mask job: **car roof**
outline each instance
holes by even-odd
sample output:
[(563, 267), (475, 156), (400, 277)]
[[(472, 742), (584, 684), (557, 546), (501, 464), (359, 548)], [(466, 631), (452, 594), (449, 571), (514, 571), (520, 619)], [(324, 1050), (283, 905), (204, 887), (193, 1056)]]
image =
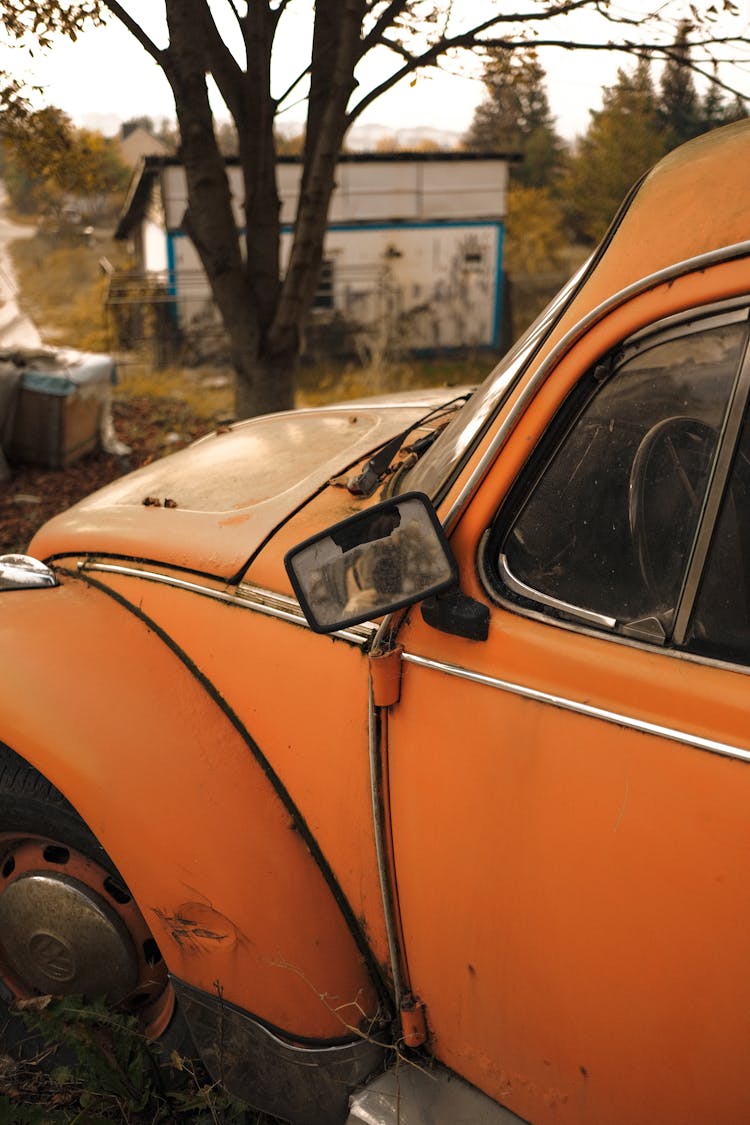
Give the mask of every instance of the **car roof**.
[(611, 227), (587, 277), (572, 300), (555, 333), (556, 337), (604, 302), (636, 282), (690, 259), (750, 240), (750, 118), (707, 133), (674, 150), (653, 167), (627, 199)]

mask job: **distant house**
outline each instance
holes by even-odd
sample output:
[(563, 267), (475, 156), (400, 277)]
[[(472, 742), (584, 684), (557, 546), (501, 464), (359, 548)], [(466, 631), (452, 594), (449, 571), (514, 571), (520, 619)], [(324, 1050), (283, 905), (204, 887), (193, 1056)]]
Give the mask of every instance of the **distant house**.
[(165, 144), (146, 130), (143, 126), (138, 125), (132, 128), (124, 126), (119, 142), (120, 153), (123, 160), (129, 167), (136, 168), (146, 156), (168, 156), (169, 150)]
[[(308, 335), (328, 340), (338, 351), (394, 344), (412, 350), (436, 350), (471, 347), (499, 347), (502, 331), (503, 245), (509, 163), (517, 157), (499, 154), (401, 153), (347, 154), (340, 158), (330, 211), (320, 283)], [(146, 156), (135, 174), (115, 236), (132, 240), (140, 286), (148, 279), (168, 297), (181, 332), (205, 324), (211, 305), (209, 288), (196, 251), (181, 227), (186, 205), (185, 170), (176, 158)], [(282, 231), (282, 266), (289, 254), (302, 167), (296, 157), (281, 158), (278, 169)], [(237, 224), (242, 222), (242, 178), (236, 159), (226, 158)]]

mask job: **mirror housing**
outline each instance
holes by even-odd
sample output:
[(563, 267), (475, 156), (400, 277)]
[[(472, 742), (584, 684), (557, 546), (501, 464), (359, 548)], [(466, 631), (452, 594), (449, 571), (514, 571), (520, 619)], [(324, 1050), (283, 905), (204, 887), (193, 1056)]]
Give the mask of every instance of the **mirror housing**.
[(328, 633), (381, 616), (435, 594), (458, 583), (458, 570), (453, 554), (434, 510), (426, 494), (407, 493), (376, 505), (329, 528), (291, 549), (285, 556), (285, 565), (296, 596), (312, 629), (320, 633)]

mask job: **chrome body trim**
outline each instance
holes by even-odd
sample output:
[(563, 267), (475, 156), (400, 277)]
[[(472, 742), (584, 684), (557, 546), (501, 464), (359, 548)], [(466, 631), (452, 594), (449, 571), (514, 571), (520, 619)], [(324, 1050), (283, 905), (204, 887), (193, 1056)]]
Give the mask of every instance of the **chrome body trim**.
[[(289, 596), (242, 583), (235, 588), (235, 592), (215, 588), (193, 581), (139, 567), (94, 561), (81, 561), (78, 565), (79, 573), (99, 572), (126, 576), (173, 587), (279, 619), (304, 628), (310, 628), (297, 601)], [(361, 646), (367, 644), (375, 633), (375, 626), (367, 623), (328, 634), (333, 637)]]
[(44, 563), (30, 556), (18, 554), (0, 555), (0, 591), (39, 588), (50, 588), (58, 585), (57, 579), (52, 569)]
[(622, 304), (662, 284), (670, 282), (687, 273), (705, 269), (739, 257), (750, 255), (750, 239), (734, 245), (725, 247), (680, 262), (637, 281), (621, 290), (594, 308), (563, 337), (542, 362), (521, 392), (493, 439), (465, 482), (443, 521), (444, 530), (449, 533), (523, 414), (551, 370), (565, 353), (599, 320)]
[(446, 674), (530, 700), (553, 706), (563, 710), (606, 722), (689, 746), (696, 749), (750, 763), (750, 750), (721, 742), (612, 711), (536, 689), (423, 657), (405, 651), (401, 659), (405, 662)]
[(617, 623), (616, 619), (572, 604), (543, 593), (528, 585), (513, 575), (508, 565), (506, 556), (503, 552), (498, 559), (498, 566), (499, 574), (504, 584), (511, 590), (517, 594), (563, 613), (569, 614), (588, 623), (611, 629), (615, 628)]

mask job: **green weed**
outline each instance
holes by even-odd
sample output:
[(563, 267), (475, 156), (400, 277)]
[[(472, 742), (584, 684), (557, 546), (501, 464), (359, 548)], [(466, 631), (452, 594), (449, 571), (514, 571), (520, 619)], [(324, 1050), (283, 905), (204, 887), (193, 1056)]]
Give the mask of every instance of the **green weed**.
[(20, 1014), (28, 1032), (41, 1045), (31, 1061), (0, 1055), (0, 1125), (104, 1125), (109, 1122), (136, 1125), (273, 1125), (272, 1119), (249, 1109), (213, 1084), (197, 1062), (173, 1052), (166, 1058), (159, 1045), (146, 1040), (135, 1017), (112, 1011), (103, 1000), (89, 1001), (79, 997), (41, 998), (24, 1004)]

